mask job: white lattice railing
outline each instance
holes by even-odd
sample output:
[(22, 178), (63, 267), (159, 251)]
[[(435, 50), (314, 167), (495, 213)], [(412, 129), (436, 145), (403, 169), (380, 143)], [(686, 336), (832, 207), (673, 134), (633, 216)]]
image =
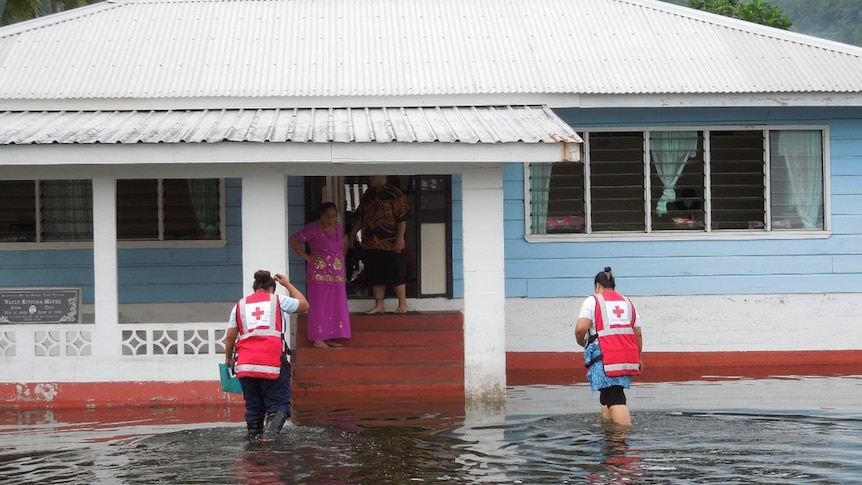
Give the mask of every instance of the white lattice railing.
[(92, 324), (48, 325), (0, 325), (0, 365), (4, 370), (0, 383), (55, 382), (182, 380), (217, 379), (217, 363), (223, 361), (225, 324), (192, 322), (183, 324), (121, 324), (100, 328)]
[(35, 332), (34, 345), (33, 351), (35, 356), (40, 357), (49, 357), (72, 356), (79, 357), (92, 355), (91, 332), (83, 330), (59, 330), (49, 331), (41, 330)]
[[(224, 354), (225, 324), (209, 324), (191, 323), (189, 324), (123, 324), (119, 328), (121, 356), (183, 356)], [(12, 326), (0, 327), (0, 357), (12, 358), (19, 357), (85, 357), (94, 355), (94, 329), (92, 325), (77, 325), (59, 329), (48, 329), (31, 326), (18, 325)], [(115, 345), (102, 341), (99, 345)]]
[(161, 356), (186, 355), (223, 354), (225, 329), (175, 328), (154, 328), (149, 327), (132, 330), (122, 330), (122, 355), (127, 356), (136, 355), (157, 355)]
[[(55, 382), (147, 381), (218, 380), (218, 363), (223, 361), (226, 322), (190, 322), (186, 323), (125, 323), (100, 326), (96, 324), (33, 325), (29, 324), (0, 325), (0, 366), (5, 370), (0, 376), (0, 383)], [(295, 337), (295, 320), (291, 319), (291, 343)]]
[(13, 330), (9, 329), (10, 330), (0, 330), (0, 357), (16, 357), (16, 335)]

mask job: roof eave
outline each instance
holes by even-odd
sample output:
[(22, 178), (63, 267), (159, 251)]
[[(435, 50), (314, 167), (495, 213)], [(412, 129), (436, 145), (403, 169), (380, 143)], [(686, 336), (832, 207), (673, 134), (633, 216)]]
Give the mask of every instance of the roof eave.
[(814, 92), (798, 93), (778, 92), (776, 93), (696, 93), (692, 94), (676, 93), (648, 94), (587, 94), (579, 96), (579, 104), (576, 106), (566, 105), (566, 99), (562, 99), (560, 104), (554, 100), (549, 100), (545, 103), (552, 108), (680, 108), (761, 107), (862, 107), (862, 92), (843, 93), (835, 92)]
[[(229, 173), (241, 173), (253, 164), (271, 165), (286, 164), (295, 175), (320, 173), (321, 166), (360, 167), (379, 165), (439, 166), (442, 162), (456, 165), (469, 164), (498, 164), (508, 162), (556, 162), (570, 160), (577, 154), (577, 145), (566, 143), (540, 143), (452, 144), (430, 143), (277, 143), (222, 142), (187, 144), (144, 144), (8, 145), (3, 147), (4, 157), (0, 164), (3, 168), (3, 178), (14, 177), (17, 172), (25, 173), (40, 167), (64, 166), (85, 169), (108, 165), (122, 167), (182, 166), (192, 173), (206, 165), (208, 171), (222, 166)], [(357, 174), (366, 169), (359, 168)]]
[(685, 107), (697, 108), (734, 107), (862, 107), (862, 91), (856, 92), (828, 92), (720, 93), (590, 93), (586, 94), (568, 93), (546, 93), (454, 94), (442, 96), (399, 96), (261, 97), (141, 98), (133, 99), (101, 98), (44, 99), (0, 99), (0, 111), (68, 111), (179, 110), (224, 109), (315, 108), (332, 108), (466, 106), (546, 105), (552, 108), (662, 108)]

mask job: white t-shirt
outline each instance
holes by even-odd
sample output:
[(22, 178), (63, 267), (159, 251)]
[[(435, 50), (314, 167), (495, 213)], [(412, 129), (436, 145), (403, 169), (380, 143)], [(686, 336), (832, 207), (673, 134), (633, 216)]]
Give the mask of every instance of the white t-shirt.
[[(299, 300), (289, 296), (278, 294), (277, 296), (283, 313), (283, 317), (287, 320), (289, 313), (294, 313), (298, 308), (299, 304)], [(236, 313), (237, 309), (237, 305), (234, 305), (229, 316), (228, 328), (237, 328)]]
[[(589, 334), (596, 334), (595, 320), (595, 308), (597, 303), (594, 294), (585, 299), (581, 307), (578, 318), (587, 318), (592, 322), (589, 330)], [(635, 313), (635, 320), (634, 327), (641, 327), (641, 316), (632, 302), (629, 299), (632, 309)]]

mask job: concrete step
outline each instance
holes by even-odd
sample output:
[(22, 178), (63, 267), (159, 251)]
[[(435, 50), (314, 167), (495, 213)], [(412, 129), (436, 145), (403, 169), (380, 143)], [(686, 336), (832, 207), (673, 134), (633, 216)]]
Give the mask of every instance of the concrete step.
[(315, 349), (306, 337), (307, 315), (299, 315), (297, 322), (297, 343), (293, 358), (293, 386), (296, 397), (317, 398), (355, 393), (378, 394), (382, 399), (391, 394), (406, 395), (442, 394), (456, 396), (463, 393), (464, 369), (463, 338), (463, 315), (459, 312), (411, 312), (404, 314), (385, 313), (373, 315), (351, 314), (352, 339), (343, 341), (344, 348)]
[(345, 342), (345, 347), (324, 349), (308, 348), (297, 349), (294, 353), (293, 365), (322, 365), (392, 363), (404, 364), (409, 363), (425, 363), (454, 361), (463, 362), (463, 346), (458, 343), (449, 343), (447, 338), (447, 342), (439, 343), (423, 341), (421, 346), (397, 343), (392, 346), (374, 346), (354, 347), (352, 342)]

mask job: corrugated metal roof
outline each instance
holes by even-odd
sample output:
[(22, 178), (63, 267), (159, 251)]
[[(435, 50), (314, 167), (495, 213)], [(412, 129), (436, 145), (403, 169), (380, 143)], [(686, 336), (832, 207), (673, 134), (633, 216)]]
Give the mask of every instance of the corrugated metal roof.
[(0, 102), (4, 99), (161, 98), (184, 99), (295, 97), (408, 96), (553, 93), (602, 94), (856, 93), (862, 92), (862, 49), (649, 0), (122, 0), (102, 3), (0, 29)]
[(504, 106), (500, 107), (470, 107), (330, 109), (246, 109), (171, 111), (13, 112), (0, 112), (0, 145), (20, 144), (169, 143), (258, 142), (363, 143), (415, 142), (422, 143), (553, 143), (558, 142), (581, 143), (580, 139), (572, 129), (546, 106)]

